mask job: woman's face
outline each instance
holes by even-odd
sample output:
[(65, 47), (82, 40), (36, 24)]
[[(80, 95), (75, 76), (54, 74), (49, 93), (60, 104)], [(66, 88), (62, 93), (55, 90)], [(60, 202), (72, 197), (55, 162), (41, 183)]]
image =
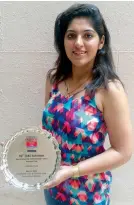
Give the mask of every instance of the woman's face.
[(92, 26), (92, 25), (87, 18), (81, 17), (82, 18), (77, 18), (73, 19), (67, 30), (65, 34), (64, 40), (64, 44), (65, 50), (67, 56), (74, 66), (81, 67), (86, 65), (89, 66), (89, 65), (93, 66), (97, 51), (103, 47), (104, 43), (104, 39), (103, 37), (100, 41), (98, 34), (97, 33)]

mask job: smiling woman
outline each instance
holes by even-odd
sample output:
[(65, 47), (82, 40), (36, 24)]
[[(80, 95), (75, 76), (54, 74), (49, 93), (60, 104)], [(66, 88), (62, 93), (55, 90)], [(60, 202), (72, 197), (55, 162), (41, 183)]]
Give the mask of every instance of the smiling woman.
[[(110, 205), (110, 188), (112, 180), (111, 170), (122, 165), (128, 161), (132, 154), (132, 147), (133, 143), (132, 136), (132, 128), (130, 120), (127, 98), (121, 81), (115, 72), (110, 43), (110, 35), (104, 20), (99, 10), (96, 6), (89, 4), (75, 4), (57, 16), (55, 24), (55, 47), (59, 55), (55, 64), (55, 68), (51, 69), (48, 73), (46, 80), (45, 107), (43, 111), (42, 124), (42, 128), (48, 130), (57, 139), (61, 153), (61, 169), (58, 171), (53, 180), (46, 184), (44, 193), (47, 205)], [(111, 147), (105, 151), (104, 145), (106, 136), (109, 136)]]

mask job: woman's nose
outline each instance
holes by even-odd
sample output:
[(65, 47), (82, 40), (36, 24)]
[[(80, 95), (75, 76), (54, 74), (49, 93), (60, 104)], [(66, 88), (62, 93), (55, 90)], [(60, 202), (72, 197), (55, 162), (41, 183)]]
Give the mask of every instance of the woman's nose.
[(82, 47), (83, 45), (83, 40), (81, 36), (79, 36), (76, 38), (75, 45), (77, 47)]

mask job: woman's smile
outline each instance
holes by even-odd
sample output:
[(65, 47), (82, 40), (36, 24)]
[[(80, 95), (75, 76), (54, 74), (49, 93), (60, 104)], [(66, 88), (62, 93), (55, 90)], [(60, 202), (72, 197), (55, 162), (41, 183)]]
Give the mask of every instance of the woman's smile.
[(73, 51), (73, 56), (78, 57), (82, 57), (86, 55), (87, 53), (87, 51)]

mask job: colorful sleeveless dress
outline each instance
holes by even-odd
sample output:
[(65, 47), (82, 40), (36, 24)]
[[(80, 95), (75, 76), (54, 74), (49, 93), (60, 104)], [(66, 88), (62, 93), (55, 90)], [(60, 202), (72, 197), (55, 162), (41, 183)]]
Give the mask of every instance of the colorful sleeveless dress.
[[(91, 97), (86, 94), (79, 99), (73, 97), (66, 97), (60, 92), (56, 83), (52, 87), (50, 95), (50, 99), (47, 104), (43, 111), (42, 122), (42, 128), (47, 130), (51, 132), (53, 136), (57, 139), (61, 153), (61, 165), (69, 166), (74, 165), (78, 163), (83, 160), (93, 157), (105, 151), (104, 144), (105, 138), (107, 134), (107, 128), (101, 111), (97, 108), (95, 100), (95, 94)], [(57, 186), (49, 189), (50, 195), (58, 201), (63, 202), (67, 202), (68, 200), (68, 205), (110, 205), (110, 187), (112, 179), (111, 171), (107, 171), (102, 173), (91, 175), (82, 176), (76, 179), (70, 178)]]

